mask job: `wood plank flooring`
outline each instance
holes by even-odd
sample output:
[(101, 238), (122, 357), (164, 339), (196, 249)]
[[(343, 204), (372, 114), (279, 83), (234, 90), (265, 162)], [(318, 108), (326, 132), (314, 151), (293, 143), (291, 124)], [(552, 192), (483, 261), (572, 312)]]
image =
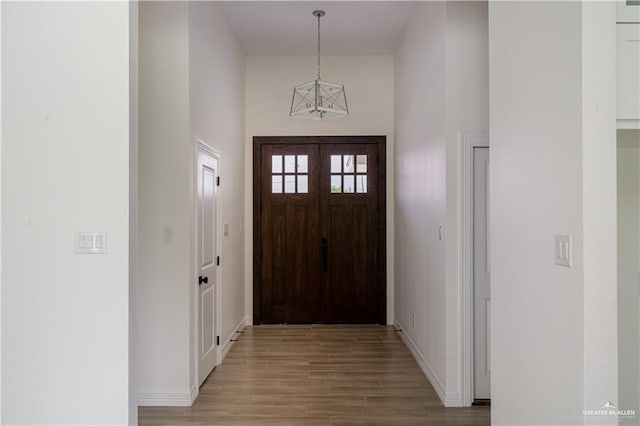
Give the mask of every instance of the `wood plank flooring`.
[(192, 407), (139, 407), (139, 425), (280, 425), (344, 426), (349, 425), (490, 425), (490, 407), (454, 408), (445, 409), (409, 351), (391, 327), (379, 326), (326, 326), (320, 325), (298, 326), (293, 325), (247, 327), (222, 364), (217, 367), (200, 389), (200, 395)]

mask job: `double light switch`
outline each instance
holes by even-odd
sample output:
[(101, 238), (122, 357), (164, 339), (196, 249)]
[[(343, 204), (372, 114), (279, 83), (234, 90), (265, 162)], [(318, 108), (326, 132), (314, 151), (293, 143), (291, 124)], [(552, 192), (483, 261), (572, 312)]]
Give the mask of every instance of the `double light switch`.
[(555, 247), (555, 264), (561, 266), (572, 267), (572, 240), (571, 235), (555, 235), (555, 241), (554, 239)]
[(77, 232), (75, 236), (75, 253), (94, 254), (99, 254), (106, 253), (106, 231), (83, 231), (81, 232)]

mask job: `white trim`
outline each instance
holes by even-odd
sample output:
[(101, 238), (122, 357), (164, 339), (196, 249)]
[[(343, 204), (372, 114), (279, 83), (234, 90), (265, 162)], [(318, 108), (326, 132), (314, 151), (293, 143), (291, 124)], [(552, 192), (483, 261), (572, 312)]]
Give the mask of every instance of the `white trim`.
[(617, 129), (640, 129), (640, 120), (636, 119), (617, 119)]
[[(198, 385), (199, 381), (199, 364), (198, 360), (199, 356), (198, 345), (199, 340), (198, 335), (198, 290), (193, 286), (197, 281), (198, 272), (197, 263), (198, 244), (197, 243), (198, 205), (198, 184), (197, 180), (198, 158), (198, 144), (196, 140), (192, 147), (192, 151), (189, 165), (191, 174), (189, 183), (190, 187), (189, 200), (190, 214), (191, 220), (189, 230), (190, 243), (189, 264), (189, 280), (188, 284), (189, 304), (189, 314), (190, 318), (189, 329), (189, 354), (191, 358), (190, 365), (190, 369), (194, 375), (191, 379), (190, 383)], [(193, 142), (190, 137), (189, 142)]]
[(416, 361), (435, 390), (444, 405), (447, 406), (446, 402), (447, 400), (445, 387), (442, 380), (431, 366), (422, 352), (412, 338), (406, 333), (404, 328), (397, 318), (394, 319), (395, 328), (401, 330), (400, 335), (401, 338), (414, 357)]
[[(222, 185), (216, 187), (217, 191), (215, 212), (216, 222), (216, 244), (217, 256), (221, 257), (220, 263), (216, 269), (216, 292), (215, 296), (216, 302), (216, 336), (221, 336), (222, 330), (222, 305), (221, 301), (222, 293), (222, 272), (224, 265), (224, 257), (222, 240), (223, 236), (223, 221), (221, 215), (222, 210), (221, 206), (222, 202)], [(210, 147), (199, 139), (199, 148), (213, 156), (217, 161), (217, 179), (220, 179), (222, 167), (221, 160), (221, 156), (220, 152)], [(215, 365), (219, 365), (223, 358), (221, 346), (217, 346), (216, 362)]]
[(193, 384), (190, 391), (190, 400), (191, 398), (190, 407), (194, 403), (199, 394), (199, 387), (194, 384)]
[(168, 390), (144, 392), (138, 392), (137, 397), (137, 402), (138, 406), (156, 406), (179, 407), (190, 407), (198, 396), (198, 386), (193, 385), (189, 391)]
[(253, 324), (253, 320), (252, 316), (247, 315), (245, 318), (244, 322), (244, 326), (252, 326)]
[(445, 407), (463, 407), (459, 392), (457, 391), (448, 391), (447, 390), (445, 399), (444, 404)]
[(220, 364), (225, 359), (234, 342), (231, 341), (232, 339), (237, 340), (239, 335), (238, 331), (244, 330), (246, 322), (246, 318), (242, 318), (239, 322), (234, 328), (234, 332), (230, 335), (220, 347), (221, 351)]
[(473, 152), (473, 147), (489, 147), (489, 137), (485, 134), (460, 133), (458, 140), (461, 155), (460, 164), (460, 239), (460, 274), (461, 278), (459, 291), (460, 297), (460, 342), (458, 375), (459, 379), (459, 390), (458, 401), (460, 406), (471, 406), (473, 401), (473, 282), (472, 278), (473, 268), (472, 260), (473, 246), (473, 210), (472, 206), (473, 176), (472, 170)]

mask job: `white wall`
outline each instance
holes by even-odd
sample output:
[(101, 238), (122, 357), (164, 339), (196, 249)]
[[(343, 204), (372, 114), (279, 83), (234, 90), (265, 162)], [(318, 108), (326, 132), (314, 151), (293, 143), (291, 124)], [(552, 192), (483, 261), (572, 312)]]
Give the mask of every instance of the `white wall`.
[(387, 268), (388, 281), (387, 298), (387, 320), (392, 321), (393, 295), (393, 201), (394, 186), (393, 181), (393, 138), (393, 56), (358, 56), (322, 57), (322, 78), (327, 81), (344, 84), (351, 115), (342, 119), (320, 121), (302, 120), (289, 117), (292, 90), (294, 86), (316, 78), (315, 57), (300, 57), (247, 57), (246, 63), (245, 198), (245, 226), (247, 230), (245, 241), (245, 269), (246, 297), (245, 308), (248, 316), (253, 316), (253, 248), (252, 231), (253, 223), (252, 154), (253, 136), (338, 135), (386, 135), (387, 139)]
[[(445, 404), (449, 406), (461, 405), (460, 372), (460, 228), (460, 194), (459, 190), (460, 162), (459, 134), (488, 134), (488, 61), (487, 2), (428, 2), (418, 6), (396, 55), (395, 66), (396, 190), (396, 321), (403, 328), (409, 345)], [(438, 225), (444, 225), (445, 237), (443, 242), (438, 239)]]
[[(2, 424), (127, 424), (130, 418), (129, 389), (129, 251), (129, 5), (125, 3), (16, 3), (2, 4), (2, 230), (2, 391)], [(74, 231), (103, 228), (107, 233), (107, 253), (103, 255), (74, 255)]]
[[(492, 423), (497, 424), (583, 424), (583, 409), (598, 409), (607, 401), (617, 402), (617, 377), (615, 237), (615, 74), (615, 47), (613, 4), (495, 2), (489, 5), (489, 40), (491, 79), (491, 212), (492, 330)], [(571, 234), (573, 238), (573, 269), (557, 266), (553, 262), (555, 234)]]
[(460, 331), (461, 327), (461, 258), (462, 248), (460, 243), (461, 233), (460, 225), (461, 221), (461, 157), (460, 134), (489, 136), (489, 66), (488, 33), (488, 3), (484, 1), (455, 1), (446, 3), (446, 177), (446, 222), (445, 226), (446, 280), (446, 347), (447, 365), (446, 370), (447, 406), (463, 405), (460, 364), (462, 360)]
[[(573, 424), (582, 423), (583, 364), (582, 211), (582, 169), (581, 64), (580, 3), (552, 4), (490, 4), (491, 98), (491, 212), (492, 330), (492, 421), (497, 424)], [(556, 234), (573, 234), (573, 270), (553, 265), (553, 241)]]
[[(191, 248), (190, 185), (191, 149), (189, 127), (189, 112), (188, 3), (141, 2), (139, 7), (139, 241), (137, 295), (137, 360), (136, 369), (139, 398), (150, 399), (155, 395), (175, 394), (188, 401), (190, 397), (190, 364), (191, 360), (190, 321), (190, 256)], [(173, 226), (174, 238), (173, 243), (162, 243), (162, 225)]]
[(639, 369), (640, 356), (639, 299), (638, 291), (640, 272), (640, 130), (618, 130), (617, 177), (618, 187), (617, 196), (618, 210), (618, 307), (619, 363), (618, 367), (619, 385), (619, 407), (638, 411), (640, 398)]
[(130, 137), (129, 146), (129, 267), (129, 361), (129, 425), (137, 425), (137, 415), (136, 358), (137, 333), (136, 314), (137, 261), (138, 247), (138, 200), (139, 196), (138, 187), (139, 164), (138, 152), (139, 148), (138, 143), (138, 76), (138, 46), (139, 2), (130, 2), (129, 29), (130, 62), (129, 83), (130, 110), (129, 133)]
[[(2, 345), (2, 262), (0, 261), (0, 423), (2, 423)], [(2, 234), (2, 156), (2, 133), (0, 130), (0, 260), (2, 255), (2, 246), (1, 242)], [(2, 46), (2, 10), (3, 8), (2, 3), (0, 3), (0, 46)], [(2, 129), (2, 102), (0, 102), (0, 129)], [(0, 74), (1, 76), (2, 62), (2, 55), (0, 55)], [(2, 85), (0, 81), (0, 99), (2, 99)]]
[(446, 391), (446, 333), (445, 242), (438, 239), (438, 225), (446, 222), (446, 43), (446, 10), (444, 2), (429, 2), (418, 6), (395, 57), (395, 104), (396, 178), (395, 299), (395, 319), (415, 346), (417, 356), (442, 400)]
[[(141, 404), (188, 405), (197, 392), (195, 337), (196, 281), (192, 234), (195, 230), (193, 186), (196, 139), (201, 139), (221, 153), (221, 222), (230, 224), (230, 236), (222, 238), (222, 342), (226, 342), (244, 317), (243, 254), (242, 216), (243, 208), (244, 147), (243, 142), (244, 60), (215, 3), (143, 2), (140, 6), (140, 138), (139, 167), (140, 203), (139, 207), (138, 304), (138, 393)], [(161, 242), (163, 225), (173, 226), (174, 242)]]
[(221, 345), (230, 345), (229, 341), (245, 319), (244, 254), (244, 230), (243, 226), (245, 165), (244, 160), (244, 118), (245, 58), (221, 14), (219, 5), (214, 2), (192, 2), (189, 7), (189, 37), (190, 113), (191, 141), (201, 139), (220, 153), (221, 186), (219, 195), (221, 223), (229, 225), (229, 236), (222, 236), (221, 259), (221, 301), (222, 310)]
[[(581, 5), (582, 95), (582, 190), (583, 272), (584, 305), (583, 309), (584, 355), (584, 388), (583, 407), (601, 407), (602, 401), (618, 401), (618, 351), (617, 278), (616, 131), (616, 9), (613, 2), (585, 2)], [(587, 419), (591, 424), (597, 423), (596, 419)]]

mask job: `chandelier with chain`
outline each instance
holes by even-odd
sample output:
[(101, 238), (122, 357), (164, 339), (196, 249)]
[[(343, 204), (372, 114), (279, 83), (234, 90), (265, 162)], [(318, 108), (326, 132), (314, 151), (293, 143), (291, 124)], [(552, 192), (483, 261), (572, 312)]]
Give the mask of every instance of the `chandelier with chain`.
[(344, 86), (340, 84), (331, 83), (321, 80), (320, 73), (320, 18), (325, 15), (325, 11), (321, 10), (314, 10), (313, 14), (317, 19), (317, 77), (316, 79), (294, 87), (290, 113), (291, 117), (319, 120), (333, 118), (338, 118), (343, 117), (349, 114)]

